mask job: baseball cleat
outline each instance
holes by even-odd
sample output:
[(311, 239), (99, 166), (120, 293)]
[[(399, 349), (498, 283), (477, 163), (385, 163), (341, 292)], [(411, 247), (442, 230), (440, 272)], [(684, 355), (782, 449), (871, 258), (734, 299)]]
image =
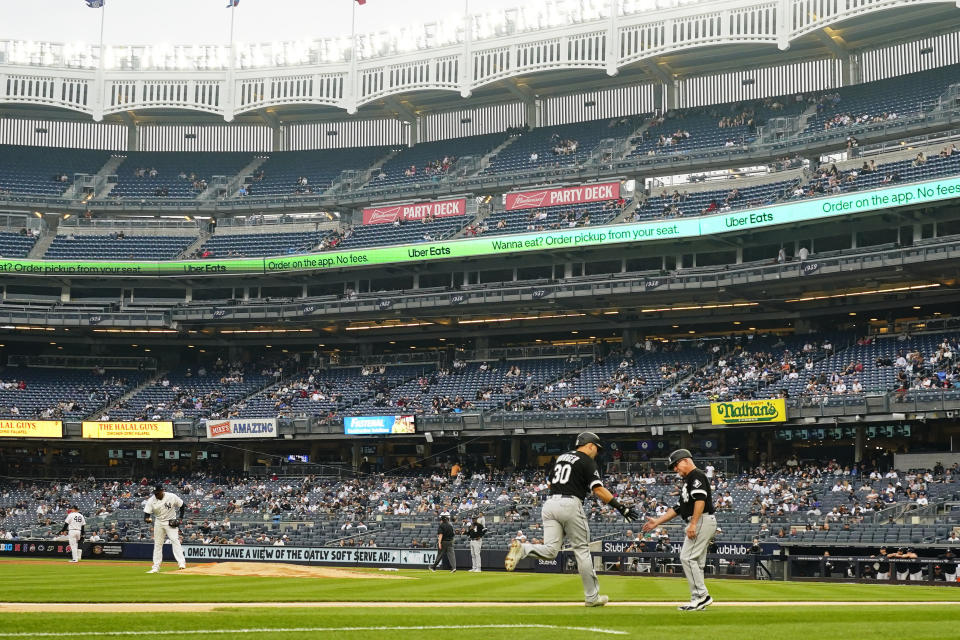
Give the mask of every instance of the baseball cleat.
[(187, 568), (184, 564), (184, 566), (178, 566), (178, 570), (185, 570)]
[(454, 568), (450, 570), (450, 573), (454, 573), (458, 570), (455, 568)]
[(74, 560), (72, 559), (67, 562), (72, 563), (77, 563), (80, 561), (78, 560)]
[(428, 570), (431, 572), (435, 572), (435, 570), (434, 566), (430, 565), (432, 566), (428, 566)]
[(713, 603), (713, 598), (708, 594), (707, 596), (698, 602), (695, 606), (696, 610), (702, 610)]
[(514, 539), (511, 543), (509, 550), (504, 562), (505, 569), (508, 571), (514, 571), (518, 561), (521, 559), (523, 551), (522, 545), (518, 540)]
[(151, 574), (158, 573), (159, 573), (159, 569), (155, 568), (150, 568), (152, 569), (145, 573)]
[(602, 607), (609, 602), (609, 597), (605, 595), (599, 595), (597, 599), (593, 601), (587, 602), (585, 604), (586, 607)]
[(692, 611), (697, 610), (697, 606), (698, 605), (690, 603), (692, 604), (687, 604), (678, 606), (677, 609), (681, 611)]

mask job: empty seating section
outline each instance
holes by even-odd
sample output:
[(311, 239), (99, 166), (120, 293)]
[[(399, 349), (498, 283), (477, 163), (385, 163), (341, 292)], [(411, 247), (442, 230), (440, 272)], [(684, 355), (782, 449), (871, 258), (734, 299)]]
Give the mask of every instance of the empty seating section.
[[(497, 211), (483, 221), (481, 233), (488, 235), (569, 228), (579, 226), (598, 225), (607, 223), (619, 215), (623, 208), (615, 201), (548, 207), (511, 211)], [(472, 235), (469, 231), (467, 235)]]
[(951, 84), (960, 82), (960, 64), (844, 88), (827, 94), (821, 101), (816, 114), (808, 120), (806, 131), (815, 132), (847, 124), (855, 124), (857, 119), (875, 120), (878, 127), (893, 113), (899, 118), (915, 115), (922, 111), (928, 111), (937, 106), (938, 100)]
[(442, 218), (432, 222), (408, 221), (398, 225), (390, 224), (357, 225), (344, 235), (342, 240), (335, 248), (340, 249), (348, 249), (393, 244), (411, 244), (439, 240), (451, 237), (473, 219), (470, 215), (452, 218)]
[(0, 370), (0, 417), (7, 418), (81, 419), (87, 417), (141, 383), (144, 374), (129, 370), (108, 370), (102, 375), (85, 370), (17, 367), (6, 367)]
[(117, 170), (118, 182), (110, 193), (110, 197), (151, 199), (157, 197), (188, 199), (196, 198), (206, 187), (214, 176), (224, 176), (229, 180), (253, 159), (251, 154), (237, 153), (193, 152), (188, 153), (172, 152), (130, 152)]
[(629, 216), (631, 221), (640, 221), (673, 217), (688, 217), (739, 209), (764, 206), (788, 199), (793, 196), (793, 191), (800, 181), (779, 181), (771, 183), (740, 188), (734, 186), (720, 190), (687, 193), (680, 189), (657, 190), (659, 194), (650, 197)]
[(129, 398), (110, 410), (110, 418), (117, 420), (190, 420), (196, 418), (221, 418), (236, 415), (234, 404), (271, 382), (272, 378), (265, 372), (252, 365), (232, 365), (206, 368), (202, 366), (191, 368), (183, 368), (167, 373), (141, 389)]
[(506, 138), (505, 134), (497, 133), (442, 141), (421, 143), (414, 146), (402, 148), (379, 169), (374, 171), (367, 188), (401, 187), (409, 185), (437, 182), (456, 166), (457, 160), (469, 156), (479, 158), (487, 154)]
[(697, 149), (736, 147), (751, 143), (756, 139), (759, 128), (772, 117), (796, 117), (808, 106), (806, 101), (798, 101), (795, 96), (742, 103), (735, 103), (692, 109), (670, 111), (665, 118), (659, 117), (650, 120), (650, 124), (642, 134), (630, 141), (634, 145), (627, 157), (676, 153)]
[[(307, 415), (322, 417), (344, 413), (355, 414), (361, 402), (387, 392), (392, 388), (402, 384), (423, 371), (423, 367), (415, 365), (384, 367), (382, 373), (378, 367), (349, 367), (310, 371), (282, 382), (249, 399), (243, 414), (255, 417), (269, 417)], [(378, 414), (387, 414), (391, 411), (377, 411)]]
[(57, 235), (44, 254), (45, 259), (132, 259), (165, 260), (176, 258), (195, 240), (196, 236), (140, 236), (114, 233), (109, 235)]
[(210, 251), (210, 257), (226, 257), (235, 256), (256, 257), (275, 256), (309, 252), (315, 249), (328, 233), (321, 231), (302, 231), (296, 232), (252, 234), (214, 234), (205, 242), (198, 252), (201, 256)]
[(540, 359), (521, 359), (495, 363), (473, 362), (462, 362), (450, 369), (442, 369), (427, 373), (401, 388), (392, 391), (389, 400), (389, 406), (399, 405), (410, 408), (417, 413), (443, 413), (467, 410), (474, 411), (496, 409), (512, 398), (520, 397), (527, 391), (541, 387), (560, 376), (572, 366), (563, 358), (544, 358)]
[[(955, 152), (950, 155), (935, 155), (927, 157), (920, 164), (913, 160), (904, 160), (876, 165), (876, 169), (868, 172), (858, 169), (845, 170), (832, 184), (828, 177), (820, 178), (815, 177), (810, 183), (809, 195), (818, 195), (822, 193), (841, 192), (881, 188), (887, 184), (901, 182), (911, 182), (957, 174), (960, 170), (960, 152)], [(827, 170), (826, 166), (820, 170)], [(830, 185), (835, 183), (835, 188)]]
[(636, 129), (642, 120), (639, 116), (623, 118), (606, 119), (538, 128), (523, 132), (516, 139), (490, 159), (490, 164), (482, 171), (486, 174), (492, 174), (564, 167), (583, 166), (604, 139), (622, 140)]
[(9, 258), (25, 258), (36, 242), (36, 236), (4, 231), (0, 233), (0, 257)]
[(516, 410), (546, 411), (563, 411), (582, 408), (616, 406), (643, 402), (656, 392), (665, 388), (704, 362), (708, 357), (706, 349), (680, 348), (675, 350), (642, 351), (626, 354), (615, 353), (577, 369), (575, 373), (564, 378), (533, 393), (528, 393), (524, 401), (511, 407)]
[(20, 195), (59, 196), (72, 185), (75, 173), (95, 174), (109, 160), (110, 152), (75, 149), (0, 145), (0, 194), (7, 192)]
[[(365, 171), (388, 152), (384, 147), (364, 147), (366, 148), (279, 152), (274, 153), (254, 172), (254, 176), (262, 175), (260, 179), (248, 185), (249, 195), (255, 197), (277, 197), (293, 195), (320, 194), (327, 190), (340, 176), (344, 170)], [(299, 179), (306, 179), (306, 183), (302, 184)]]

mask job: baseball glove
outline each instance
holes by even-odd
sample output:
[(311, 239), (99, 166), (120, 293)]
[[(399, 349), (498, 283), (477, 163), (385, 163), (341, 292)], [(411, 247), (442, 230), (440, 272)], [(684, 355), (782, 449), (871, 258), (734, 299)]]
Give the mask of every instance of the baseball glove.
[(172, 519), (168, 521), (168, 526), (175, 528), (178, 528), (180, 524), (180, 520), (176, 519)]

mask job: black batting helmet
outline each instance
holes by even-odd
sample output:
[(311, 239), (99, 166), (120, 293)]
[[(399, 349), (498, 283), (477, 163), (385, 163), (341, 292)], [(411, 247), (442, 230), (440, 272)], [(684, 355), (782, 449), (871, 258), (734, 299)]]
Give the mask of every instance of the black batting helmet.
[(575, 445), (578, 448), (586, 444), (591, 443), (595, 444), (599, 448), (604, 448), (597, 434), (590, 432), (581, 432), (577, 437)]
[(679, 449), (674, 451), (669, 455), (667, 463), (668, 468), (673, 469), (677, 463), (681, 460), (685, 458), (692, 458), (692, 455), (690, 451), (686, 449)]

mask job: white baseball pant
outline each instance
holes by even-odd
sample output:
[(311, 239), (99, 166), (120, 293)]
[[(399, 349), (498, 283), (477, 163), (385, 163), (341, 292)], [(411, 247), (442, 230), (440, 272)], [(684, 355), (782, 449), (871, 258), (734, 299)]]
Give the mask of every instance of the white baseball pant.
[(73, 561), (78, 561), (81, 559), (82, 551), (81, 542), (80, 544), (81, 532), (78, 530), (70, 530), (68, 533), (68, 537), (71, 554)]
[(159, 571), (163, 558), (163, 546), (166, 540), (169, 539), (174, 557), (179, 567), (181, 568), (185, 567), (185, 559), (179, 537), (179, 529), (168, 525), (166, 521), (155, 521), (154, 534), (153, 568)]

